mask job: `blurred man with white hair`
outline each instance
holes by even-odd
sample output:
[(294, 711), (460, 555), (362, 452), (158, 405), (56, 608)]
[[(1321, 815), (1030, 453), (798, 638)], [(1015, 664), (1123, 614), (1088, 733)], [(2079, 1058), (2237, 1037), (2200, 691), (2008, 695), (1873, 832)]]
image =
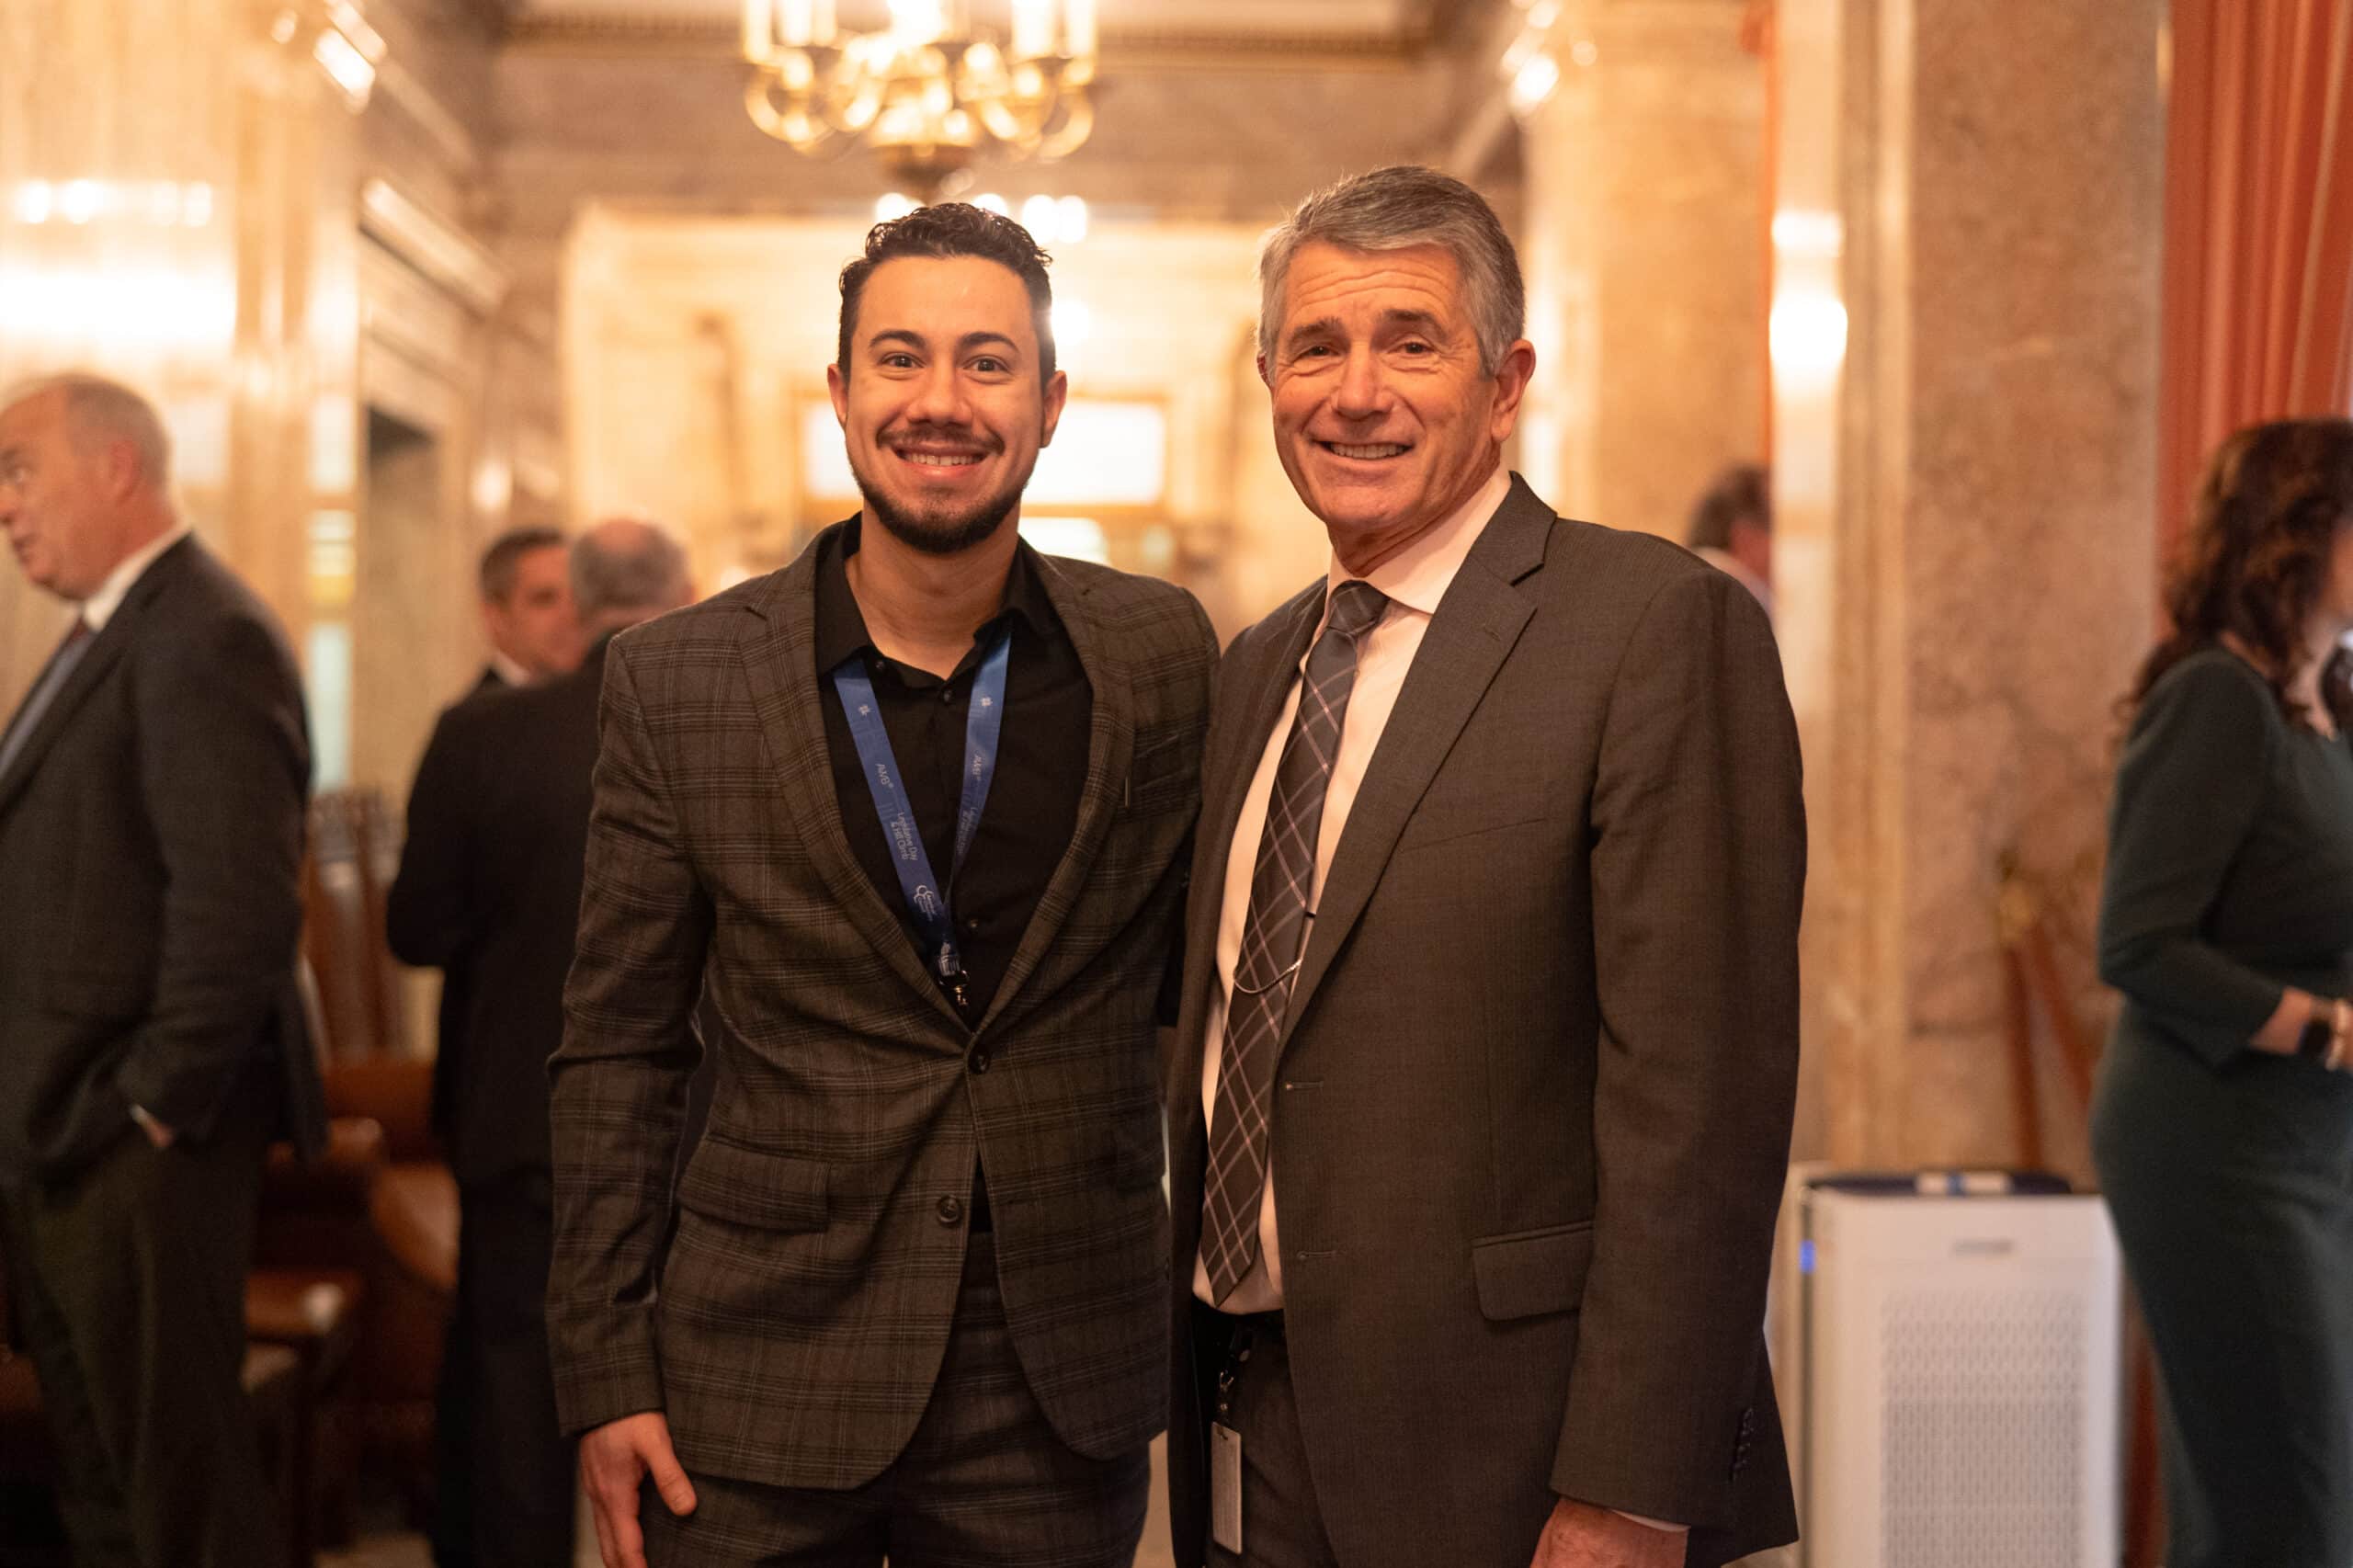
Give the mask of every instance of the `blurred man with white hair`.
[(467, 973), (467, 1017), (443, 1041), (438, 1077), (449, 1086), (448, 1139), (461, 1204), (459, 1288), (438, 1410), (439, 1468), (436, 1554), (440, 1568), (540, 1568), (571, 1561), (574, 1488), (572, 1447), (559, 1431), (542, 1312), (552, 1243), (546, 1061), (562, 1039), (562, 989), (572, 960), (597, 744), (597, 710), (607, 647), (620, 631), (693, 600), (687, 552), (669, 531), (650, 522), (620, 517), (597, 526), (571, 545), (568, 574), (586, 656), (579, 668), (534, 687), (489, 689), (449, 710), (437, 726), (413, 785), (401, 869), (390, 894), (387, 935), (404, 960)]
[(169, 441), (154, 408), (127, 386), (74, 372), (0, 393), (0, 526), (29, 583), (75, 608), (70, 629), (0, 736), (0, 1247), (62, 1460), (60, 1503), (77, 1562), (151, 1568), (269, 1568), (285, 1553), (242, 1388), (244, 1288), (264, 1152), (276, 1135), (313, 1152), (325, 1141), (323, 1098), (298, 987), (299, 892), (310, 755), (297, 669), (275, 616), (192, 535), (171, 498)]

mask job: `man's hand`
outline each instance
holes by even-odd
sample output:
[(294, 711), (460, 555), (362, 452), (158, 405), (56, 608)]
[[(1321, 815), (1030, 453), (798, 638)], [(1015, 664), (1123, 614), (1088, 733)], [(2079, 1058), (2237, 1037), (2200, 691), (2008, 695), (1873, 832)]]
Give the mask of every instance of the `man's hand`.
[(665, 1415), (659, 1412), (643, 1412), (620, 1418), (587, 1432), (580, 1442), (580, 1466), (605, 1568), (648, 1568), (639, 1515), (642, 1480), (650, 1472), (663, 1502), (675, 1516), (689, 1515), (696, 1506), (695, 1492), (674, 1453)]
[(1566, 1499), (1558, 1500), (1540, 1540), (1530, 1568), (1684, 1568), (1688, 1532), (1659, 1528), (1631, 1518), (1613, 1510)]
[(153, 1147), (158, 1150), (169, 1149), (176, 1139), (176, 1131), (142, 1108), (135, 1105), (131, 1108), (131, 1115)]

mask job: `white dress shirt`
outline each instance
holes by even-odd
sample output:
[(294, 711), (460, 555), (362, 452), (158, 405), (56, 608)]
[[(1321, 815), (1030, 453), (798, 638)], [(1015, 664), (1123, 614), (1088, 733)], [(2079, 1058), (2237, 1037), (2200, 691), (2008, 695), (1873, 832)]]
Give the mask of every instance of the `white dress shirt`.
[(191, 531), (189, 523), (182, 521), (122, 560), (79, 608), (79, 617), (94, 635), (103, 631), (132, 586), (156, 559)]
[[(1307, 908), (1314, 910), (1351, 808), (1409, 669), (1441, 599), (1509, 489), (1509, 474), (1500, 467), (1469, 501), (1365, 576), (1390, 602), (1381, 619), (1359, 644), (1355, 677), (1324, 800)], [(1242, 804), (1227, 860), (1217, 942), (1218, 992), (1207, 1019), (1201, 1092), (1208, 1125), (1213, 1126), (1228, 1005), (1276, 771), (1297, 711), (1300, 681), (1295, 676)], [(1235, 1314), (1276, 1310), (1283, 1301), (1272, 1149), (1268, 1147), (1261, 1205), (1258, 1259), (1225, 1302), (1212, 1302), (1205, 1263), (1197, 1256), (1192, 1290), (1198, 1298)], [(1351, 578), (1336, 555), (1328, 567), (1330, 587)], [(1302, 941), (1312, 933), (1312, 914)]]

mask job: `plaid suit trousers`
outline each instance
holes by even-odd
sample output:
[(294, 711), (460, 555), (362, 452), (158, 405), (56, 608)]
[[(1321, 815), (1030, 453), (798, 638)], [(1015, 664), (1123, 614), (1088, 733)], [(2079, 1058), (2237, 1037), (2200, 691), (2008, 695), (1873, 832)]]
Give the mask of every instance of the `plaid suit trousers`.
[(649, 1482), (640, 1505), (653, 1568), (879, 1568), (884, 1560), (900, 1568), (1130, 1568), (1139, 1545), (1146, 1512), (1149, 1464), (1146, 1447), (1106, 1460), (1085, 1458), (1060, 1442), (1031, 1392), (1007, 1328), (996, 1283), (995, 1246), (985, 1233), (975, 1235), (968, 1251), (954, 1322), (938, 1383), (907, 1449), (878, 1479), (850, 1491), (794, 1489), (697, 1475), (697, 1510), (682, 1519), (670, 1514)]

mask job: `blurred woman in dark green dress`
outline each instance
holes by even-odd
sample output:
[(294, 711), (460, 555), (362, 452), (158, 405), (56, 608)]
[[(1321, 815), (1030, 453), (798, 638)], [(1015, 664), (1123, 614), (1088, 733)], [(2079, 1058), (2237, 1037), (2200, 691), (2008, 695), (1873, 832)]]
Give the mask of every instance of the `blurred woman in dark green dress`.
[(2339, 642), (2353, 627), (2353, 421), (2308, 420), (2260, 425), (2229, 438), (2214, 457), (2166, 606), (2172, 628), (2142, 669), (2112, 802), (2099, 941), (2101, 976), (2124, 994), (2094, 1104), (2093, 1153), (2154, 1346), (2165, 1397), (2169, 1568), (2349, 1568), (2353, 1563), (2353, 668)]

